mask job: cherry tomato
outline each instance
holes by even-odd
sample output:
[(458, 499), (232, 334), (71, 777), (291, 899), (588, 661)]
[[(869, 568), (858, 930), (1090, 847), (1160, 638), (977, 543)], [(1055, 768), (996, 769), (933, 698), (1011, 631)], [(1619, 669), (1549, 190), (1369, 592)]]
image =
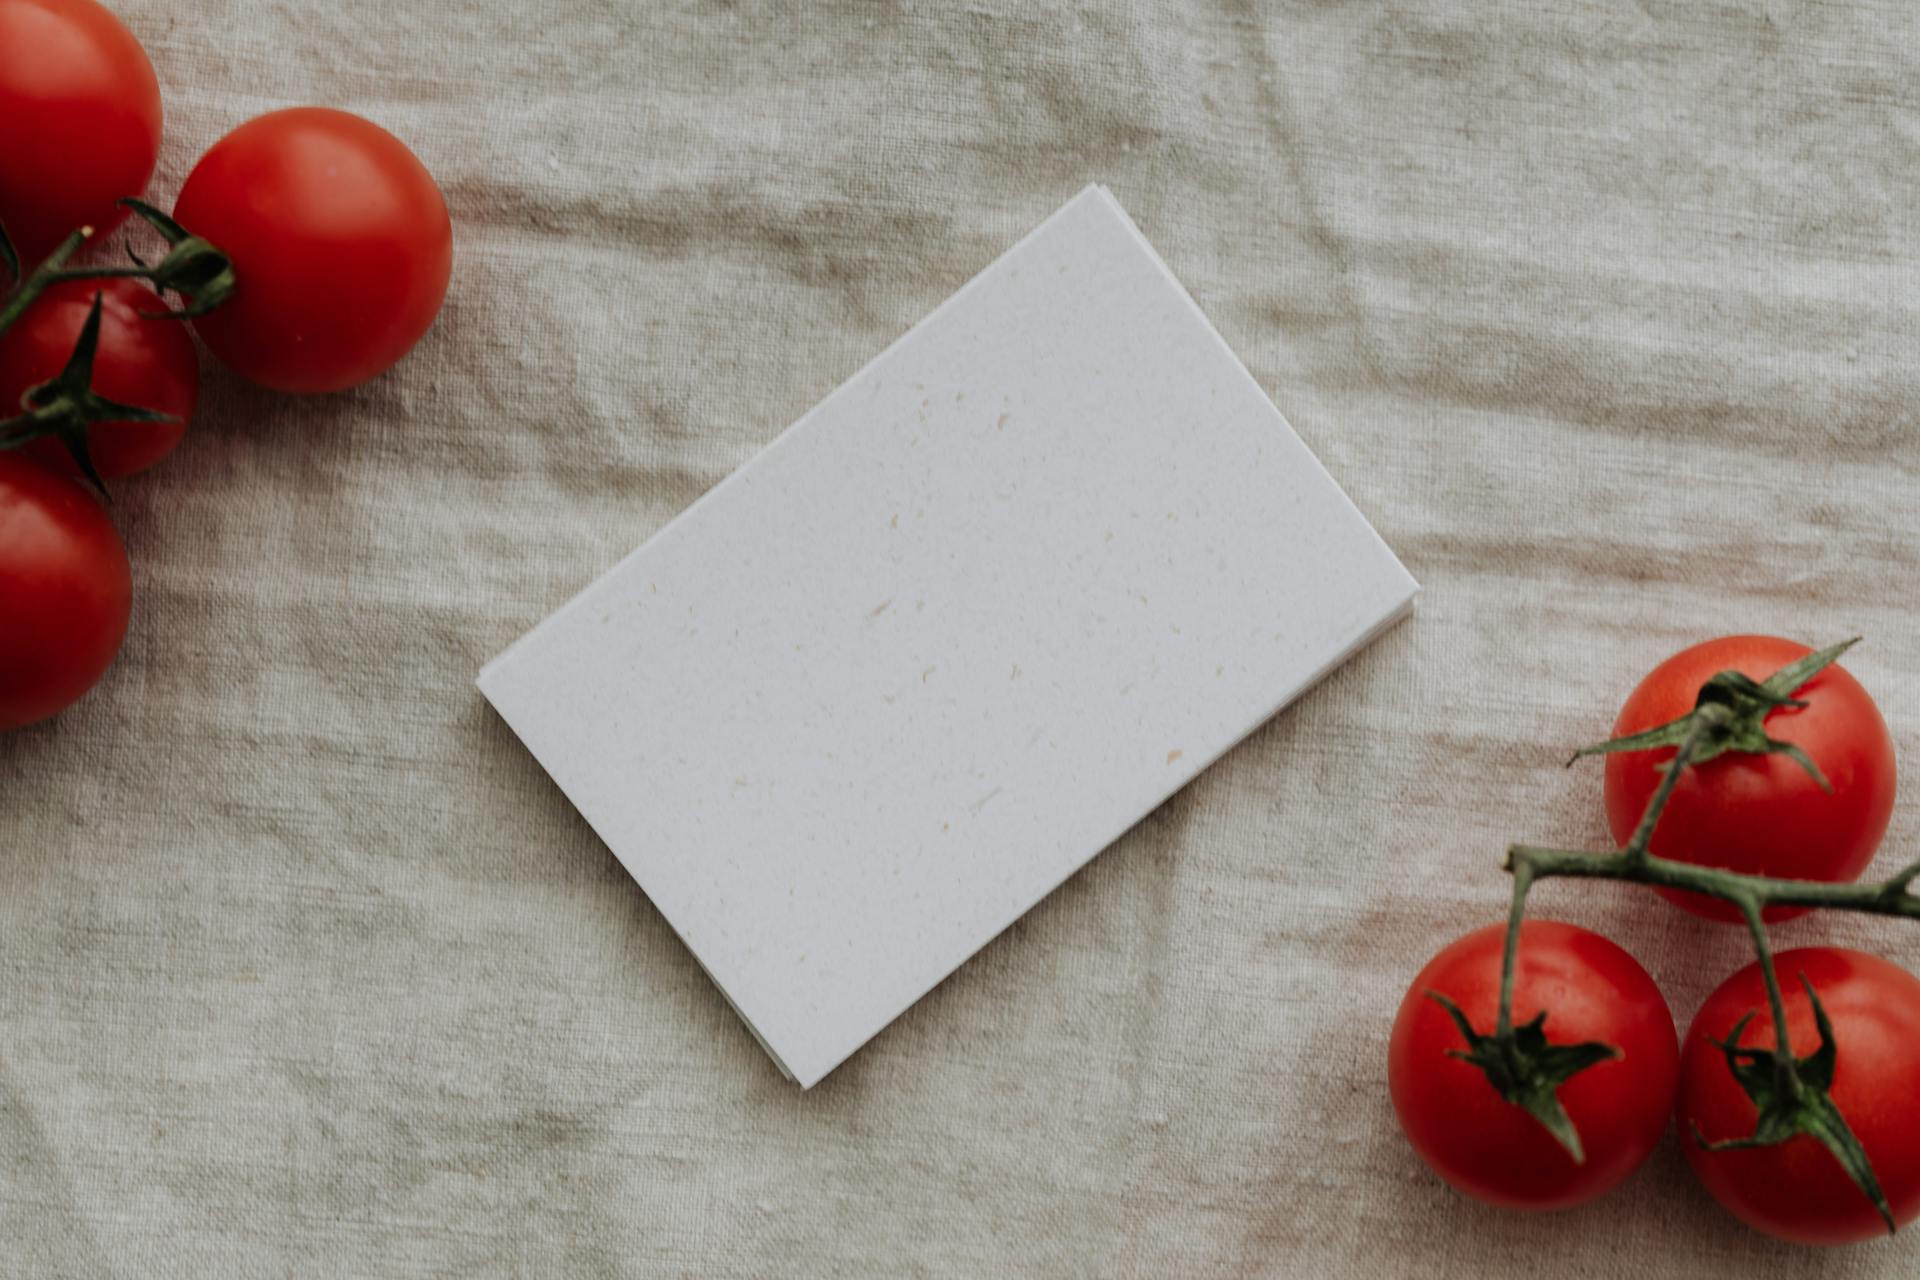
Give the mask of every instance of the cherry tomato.
[(343, 389), (370, 380), (398, 362), (428, 330), (444, 298), (451, 271), (452, 227), (443, 197), (427, 170), (404, 144), (380, 127), (350, 113), (320, 108), (296, 108), (269, 113), (242, 125), (211, 147), (190, 173), (176, 205), (176, 220), (230, 255), (238, 284), (226, 305), (193, 323), (214, 354), (241, 375), (277, 390), (309, 393)]
[[(183, 435), (198, 403), (199, 362), (191, 337), (178, 321), (152, 317), (164, 307), (155, 291), (126, 278), (112, 278), (95, 281), (66, 281), (49, 288), (13, 327), (0, 336), (0, 416), (13, 414), (27, 390), (60, 374), (72, 352), (97, 293), (102, 299), (102, 321), (93, 371), (93, 390), (118, 403), (169, 414), (180, 420), (174, 423), (101, 422), (91, 425), (88, 438), (93, 462), (103, 477), (113, 478), (144, 470), (173, 450)], [(25, 445), (21, 451), (46, 465), (73, 474), (77, 470), (62, 443), (44, 436)]]
[(30, 724), (59, 712), (83, 696), (108, 669), (124, 638), (131, 607), (131, 569), (122, 543), (101, 503), (77, 481), (54, 472), (12, 452), (0, 452), (0, 731)]
[(25, 264), (35, 264), (75, 229), (91, 225), (99, 237), (118, 225), (126, 214), (115, 203), (119, 197), (141, 195), (153, 173), (161, 136), (162, 110), (156, 74), (138, 41), (120, 21), (93, 0), (0, 0), (0, 219)]
[[(1773, 1049), (1775, 1033), (1762, 973), (1757, 962), (1733, 975), (1708, 997), (1686, 1034), (1676, 1112), (1688, 1161), (1713, 1197), (1748, 1225), (1774, 1236), (1801, 1243), (1830, 1245), (1881, 1237), (1887, 1229), (1871, 1203), (1823, 1145), (1804, 1135), (1773, 1147), (1707, 1151), (1692, 1136), (1695, 1126), (1709, 1142), (1742, 1138), (1753, 1134), (1757, 1109), (1737, 1083), (1715, 1041), (1724, 1041), (1742, 1016), (1757, 1011), (1738, 1042), (1744, 1048)], [(1815, 947), (1788, 951), (1776, 956), (1776, 972), (1783, 989), (1790, 1041), (1796, 1058), (1814, 1053), (1820, 1042), (1812, 1006), (1801, 984), (1801, 974), (1812, 983), (1833, 1024), (1837, 1055), (1831, 1097), (1868, 1156), (1897, 1222), (1903, 1226), (1920, 1216), (1920, 1103), (1913, 1090), (1920, 1079), (1920, 980), (1879, 957), (1843, 948)]]
[(1650, 976), (1626, 951), (1598, 934), (1560, 922), (1531, 920), (1523, 922), (1515, 975), (1514, 1022), (1519, 1026), (1546, 1009), (1545, 1034), (1553, 1045), (1600, 1041), (1623, 1051), (1620, 1058), (1586, 1068), (1559, 1087), (1558, 1098), (1581, 1137), (1587, 1159), (1578, 1165), (1534, 1117), (1501, 1097), (1480, 1069), (1448, 1054), (1468, 1048), (1458, 1028), (1429, 991), (1451, 998), (1481, 1035), (1494, 1031), (1505, 926), (1499, 924), (1470, 933), (1443, 949), (1415, 978), (1397, 1013), (1389, 1048), (1389, 1086), (1399, 1122), (1420, 1157), (1454, 1187), (1498, 1206), (1533, 1209), (1563, 1208), (1586, 1202), (1617, 1186), (1645, 1160), (1663, 1134), (1674, 1097), (1678, 1051), (1671, 1011)]
[[(1854, 881), (1868, 865), (1887, 827), (1895, 799), (1895, 758), (1890, 734), (1872, 698), (1852, 675), (1836, 664), (1824, 669), (1794, 695), (1809, 706), (1774, 710), (1764, 721), (1769, 736), (1798, 745), (1820, 767), (1834, 790), (1828, 795), (1800, 765), (1786, 755), (1724, 754), (1685, 771), (1657, 825), (1649, 850), (1658, 856), (1751, 874), (1825, 881)], [(1727, 668), (1761, 681), (1810, 652), (1807, 646), (1770, 636), (1745, 635), (1720, 638), (1683, 650), (1651, 671), (1627, 699), (1615, 724), (1615, 737), (1655, 728), (1692, 710), (1702, 683)], [(1661, 780), (1657, 766), (1675, 753), (1669, 749), (1608, 755), (1605, 772), (1605, 805), (1615, 841), (1627, 841)], [(1710, 919), (1739, 920), (1734, 907), (1698, 895), (1662, 890), (1669, 900)], [(1804, 914), (1800, 908), (1769, 908), (1768, 920)]]

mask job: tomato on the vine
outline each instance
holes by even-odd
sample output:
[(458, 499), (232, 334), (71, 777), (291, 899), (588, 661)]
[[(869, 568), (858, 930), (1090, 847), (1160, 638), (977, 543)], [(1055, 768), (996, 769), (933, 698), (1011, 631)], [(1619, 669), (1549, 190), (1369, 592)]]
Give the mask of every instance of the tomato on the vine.
[[(1777, 1040), (1763, 975), (1757, 962), (1734, 974), (1708, 997), (1686, 1034), (1676, 1110), (1688, 1161), (1712, 1196), (1749, 1226), (1803, 1244), (1837, 1244), (1883, 1236), (1887, 1228), (1871, 1202), (1829, 1151), (1804, 1133), (1777, 1145), (1714, 1151), (1703, 1148), (1694, 1133), (1712, 1143), (1741, 1138), (1754, 1133), (1757, 1109), (1735, 1079), (1720, 1047), (1743, 1017), (1754, 1013), (1737, 1042), (1743, 1048), (1771, 1051)], [(1816, 1019), (1801, 978), (1811, 983), (1832, 1022), (1836, 1055), (1830, 1097), (1870, 1161), (1897, 1224), (1920, 1218), (1920, 1110), (1913, 1091), (1920, 1082), (1920, 980), (1879, 957), (1842, 948), (1815, 947), (1786, 951), (1774, 959), (1785, 1002), (1790, 1043), (1797, 1058), (1812, 1054), (1821, 1044)]]
[(404, 144), (371, 121), (331, 108), (295, 108), (269, 113), (242, 125), (215, 144), (192, 169), (179, 196), (174, 216), (196, 234), (220, 246), (233, 263), (238, 283), (227, 304), (193, 323), (216, 356), (243, 376), (274, 389), (306, 393), (339, 390), (367, 381), (397, 363), (431, 327), (451, 277), (452, 232), (445, 201), (429, 172)]
[(90, 225), (101, 236), (126, 217), (116, 200), (142, 194), (153, 172), (161, 138), (162, 110), (156, 73), (136, 38), (114, 15), (93, 0), (0, 0), (0, 219), (25, 265), (36, 263), (76, 229)]
[(1454, 1056), (1469, 1047), (1454, 1020), (1429, 993), (1447, 997), (1481, 1034), (1495, 1029), (1505, 927), (1497, 924), (1466, 935), (1442, 950), (1413, 981), (1397, 1013), (1389, 1048), (1389, 1086), (1400, 1124), (1420, 1157), (1454, 1187), (1499, 1206), (1539, 1209), (1565, 1208), (1591, 1200), (1620, 1183), (1645, 1160), (1664, 1132), (1674, 1095), (1679, 1050), (1670, 1010), (1650, 975), (1625, 950), (1598, 934), (1563, 923), (1531, 919), (1522, 924), (1515, 975), (1513, 1016), (1516, 1027), (1546, 1011), (1542, 1030), (1555, 1046), (1598, 1041), (1620, 1051), (1620, 1056), (1579, 1070), (1557, 1088), (1558, 1099), (1584, 1145), (1585, 1163), (1577, 1162), (1534, 1116), (1501, 1096), (1481, 1069)]
[[(1807, 706), (1774, 708), (1763, 719), (1767, 735), (1802, 749), (1830, 783), (1831, 794), (1791, 755), (1728, 752), (1691, 767), (1681, 777), (1652, 837), (1650, 851), (1657, 856), (1749, 874), (1795, 879), (1849, 881), (1858, 878), (1871, 859), (1888, 825), (1895, 798), (1895, 759), (1890, 734), (1872, 698), (1853, 676), (1835, 663), (1819, 672), (1793, 695)], [(1654, 668), (1630, 694), (1615, 723), (1615, 737), (1625, 737), (1677, 719), (1693, 710), (1702, 685), (1719, 671), (1734, 670), (1759, 682), (1811, 652), (1806, 645), (1767, 636), (1743, 635), (1715, 639), (1681, 651)], [(1663, 778), (1659, 766), (1675, 754), (1670, 748), (1608, 755), (1605, 771), (1605, 805), (1615, 841), (1626, 843)], [(1738, 920), (1733, 907), (1693, 895), (1661, 890), (1671, 901), (1709, 918)], [(1799, 909), (1768, 909), (1767, 919), (1782, 919), (1804, 913)]]
[[(102, 396), (117, 403), (168, 414), (178, 422), (97, 422), (88, 427), (89, 452), (100, 475), (109, 479), (132, 474), (154, 464), (176, 447), (193, 415), (199, 395), (199, 362), (191, 337), (177, 321), (155, 317), (165, 306), (155, 291), (127, 278), (63, 281), (46, 289), (14, 326), (0, 336), (0, 418), (16, 412), (26, 391), (59, 375), (74, 350), (96, 295), (102, 300), (101, 321), (91, 387)], [(46, 465), (73, 474), (77, 472), (70, 455), (57, 438), (40, 437), (20, 450)]]
[(80, 483), (11, 452), (0, 452), (0, 603), (0, 730), (31, 724), (59, 712), (85, 694), (107, 670), (120, 648), (131, 613), (131, 571), (124, 547), (102, 504)]

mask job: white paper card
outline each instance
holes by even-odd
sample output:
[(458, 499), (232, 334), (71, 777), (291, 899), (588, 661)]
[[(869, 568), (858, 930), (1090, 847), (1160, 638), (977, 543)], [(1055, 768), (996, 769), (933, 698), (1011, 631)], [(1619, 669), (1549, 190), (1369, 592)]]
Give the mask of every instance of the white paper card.
[(808, 1087), (1202, 769), (1408, 609), (1417, 585), (1296, 436), (1109, 194), (1090, 187), (683, 514), (484, 669), (479, 686), (668, 919), (786, 1073)]

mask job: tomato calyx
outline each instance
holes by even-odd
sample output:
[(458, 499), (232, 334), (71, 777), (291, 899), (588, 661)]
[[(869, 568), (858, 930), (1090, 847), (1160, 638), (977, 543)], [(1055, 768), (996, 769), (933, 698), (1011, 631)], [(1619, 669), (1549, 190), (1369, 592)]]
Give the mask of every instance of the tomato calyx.
[[(1860, 640), (1858, 636), (1801, 658), (1760, 682), (1734, 670), (1721, 671), (1701, 685), (1694, 710), (1655, 728), (1580, 749), (1567, 761), (1569, 765), (1586, 756), (1679, 747), (1691, 737), (1695, 740), (1688, 763), (1701, 764), (1728, 752), (1785, 755), (1801, 766), (1824, 791), (1832, 793), (1832, 785), (1818, 766), (1800, 746), (1768, 736), (1764, 720), (1775, 710), (1804, 708), (1808, 703), (1792, 696)], [(1671, 769), (1673, 760), (1659, 766), (1664, 771)]]
[(86, 441), (91, 424), (102, 422), (145, 423), (171, 423), (179, 420), (172, 415), (116, 402), (98, 394), (92, 387), (93, 367), (98, 347), (102, 314), (102, 295), (96, 292), (90, 311), (67, 364), (56, 378), (29, 389), (23, 397), (20, 416), (0, 422), (0, 450), (17, 448), (32, 440), (52, 436), (62, 444), (86, 479), (105, 497), (105, 485), (96, 468)]
[(1478, 1067), (1502, 1099), (1528, 1112), (1565, 1149), (1576, 1165), (1585, 1163), (1584, 1148), (1577, 1129), (1558, 1098), (1558, 1088), (1582, 1070), (1623, 1056), (1617, 1047), (1596, 1041), (1567, 1045), (1549, 1043), (1544, 1032), (1545, 1010), (1523, 1025), (1501, 1029), (1490, 1035), (1479, 1034), (1459, 1006), (1437, 990), (1425, 993), (1445, 1010), (1467, 1043), (1467, 1050), (1447, 1050), (1448, 1055)]
[(227, 254), (152, 205), (129, 196), (117, 202), (141, 217), (166, 241), (169, 250), (158, 262), (150, 264), (129, 247), (130, 267), (66, 267), (66, 263), (95, 233), (90, 226), (75, 231), (28, 276), (4, 226), (0, 224), (0, 264), (12, 289), (0, 311), (0, 333), (7, 329), (45, 288), (60, 281), (117, 277), (147, 279), (163, 296), (168, 290), (181, 296), (184, 305), (177, 309), (165, 308), (151, 314), (157, 317), (189, 319), (208, 313), (228, 300), (237, 284), (233, 264)]
[[(151, 266), (129, 247), (132, 266), (71, 268), (66, 265), (94, 234), (91, 226), (76, 230), (29, 274), (22, 276), (19, 256), (0, 226), (0, 263), (7, 271), (12, 287), (0, 299), (0, 334), (4, 334), (48, 288), (64, 282), (117, 278), (146, 279), (162, 296), (169, 290), (179, 295), (185, 304), (176, 310), (163, 304), (146, 317), (154, 321), (189, 319), (206, 314), (229, 299), (237, 283), (232, 262), (225, 253), (152, 206), (132, 197), (118, 202), (144, 219), (169, 245), (167, 254)], [(178, 417), (113, 401), (92, 390), (93, 367), (99, 341), (102, 301), (98, 294), (66, 366), (58, 376), (25, 392), (17, 415), (0, 419), (0, 452), (45, 437), (58, 438), (83, 476), (104, 496), (108, 493), (88, 448), (88, 428), (97, 423), (175, 423)]]
[(1702, 1149), (1713, 1152), (1780, 1145), (1802, 1135), (1813, 1138), (1825, 1148), (1872, 1203), (1891, 1234), (1897, 1229), (1896, 1220), (1867, 1154), (1830, 1095), (1838, 1056), (1832, 1021), (1805, 973), (1799, 976), (1810, 1001), (1820, 1039), (1819, 1048), (1803, 1058), (1784, 1057), (1772, 1050), (1740, 1046), (1741, 1035), (1759, 1012), (1752, 1009), (1742, 1016), (1723, 1041), (1711, 1041), (1721, 1051), (1735, 1080), (1759, 1111), (1753, 1135), (1710, 1142), (1695, 1123), (1691, 1134)]
[(162, 292), (173, 291), (181, 296), (185, 305), (178, 309), (163, 310), (155, 315), (175, 319), (188, 319), (207, 314), (228, 300), (237, 282), (231, 258), (208, 241), (188, 231), (171, 217), (141, 200), (128, 197), (117, 202), (147, 221), (166, 241), (170, 250), (159, 262), (150, 266), (129, 248), (128, 254), (140, 271), (120, 274), (140, 274)]

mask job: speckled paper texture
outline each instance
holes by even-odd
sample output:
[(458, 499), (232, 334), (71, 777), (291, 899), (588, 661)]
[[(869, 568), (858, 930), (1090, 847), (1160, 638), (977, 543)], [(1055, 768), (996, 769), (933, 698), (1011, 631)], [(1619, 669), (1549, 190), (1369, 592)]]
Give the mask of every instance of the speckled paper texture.
[(1411, 578), (1295, 435), (1106, 191), (1090, 187), (706, 497), (484, 670), (481, 688), (673, 924), (784, 1070), (809, 1087), (1151, 809), (1409, 607)]

